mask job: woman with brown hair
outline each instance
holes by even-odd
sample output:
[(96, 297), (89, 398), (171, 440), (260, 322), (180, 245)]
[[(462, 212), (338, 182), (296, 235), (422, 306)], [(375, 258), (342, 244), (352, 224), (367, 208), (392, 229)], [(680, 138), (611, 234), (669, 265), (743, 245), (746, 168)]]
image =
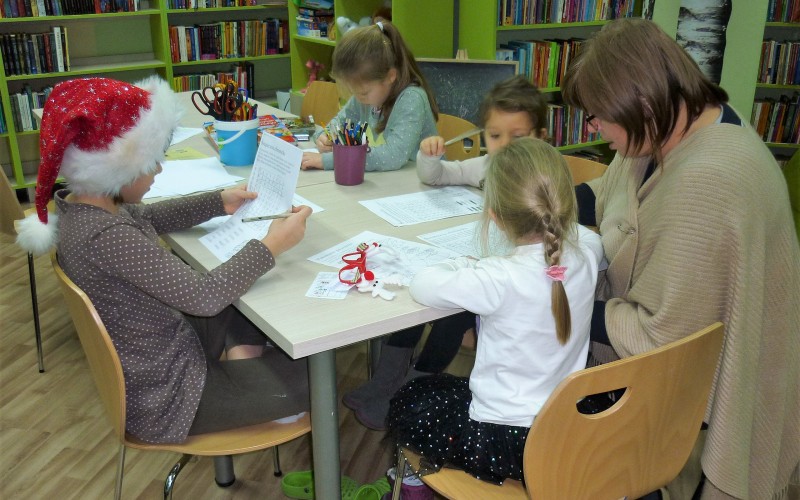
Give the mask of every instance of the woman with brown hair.
[[(800, 341), (800, 250), (793, 226), (786, 185), (773, 157), (746, 121), (727, 102), (727, 93), (707, 79), (684, 50), (655, 24), (638, 18), (612, 21), (586, 43), (567, 73), (561, 89), (566, 103), (584, 109), (590, 130), (599, 132), (617, 154), (603, 177), (577, 187), (580, 223), (599, 226), (609, 267), (599, 283), (591, 334), (594, 344), (608, 344), (612, 349), (593, 348), (596, 358), (626, 357), (669, 343), (718, 320), (726, 325), (726, 339), (706, 415), (707, 432), (701, 433), (702, 471), (706, 477), (702, 498), (769, 498), (787, 495), (790, 476), (800, 460), (800, 351), (796, 348)], [(669, 489), (673, 497), (690, 498), (702, 477), (696, 464), (696, 476), (679, 482), (688, 486), (686, 490)]]

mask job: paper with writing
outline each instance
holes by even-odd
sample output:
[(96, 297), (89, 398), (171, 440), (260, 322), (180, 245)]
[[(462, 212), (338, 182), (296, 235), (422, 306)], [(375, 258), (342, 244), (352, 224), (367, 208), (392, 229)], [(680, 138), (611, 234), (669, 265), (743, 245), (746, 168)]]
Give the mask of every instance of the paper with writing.
[(302, 151), (294, 146), (265, 133), (262, 138), (248, 183), (248, 190), (258, 192), (258, 197), (253, 200), (247, 200), (240, 207), (225, 223), (199, 240), (221, 261), (226, 261), (243, 247), (250, 239), (262, 239), (267, 232), (272, 220), (242, 223), (243, 218), (286, 212), (291, 210), (302, 158)]
[(483, 209), (482, 195), (473, 192), (466, 188), (457, 186), (448, 186), (409, 194), (362, 201), (358, 202), (394, 226), (403, 226), (464, 215), (481, 213)]

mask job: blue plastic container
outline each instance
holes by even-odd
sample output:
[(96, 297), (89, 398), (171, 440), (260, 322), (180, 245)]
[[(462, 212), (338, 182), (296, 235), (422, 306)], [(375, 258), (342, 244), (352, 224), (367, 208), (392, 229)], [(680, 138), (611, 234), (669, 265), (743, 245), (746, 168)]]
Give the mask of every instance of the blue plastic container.
[(246, 121), (215, 121), (215, 127), (217, 138), (217, 143), (219, 150), (221, 162), (225, 165), (230, 166), (251, 166), (254, 162), (258, 146), (257, 135), (259, 120), (255, 119)]

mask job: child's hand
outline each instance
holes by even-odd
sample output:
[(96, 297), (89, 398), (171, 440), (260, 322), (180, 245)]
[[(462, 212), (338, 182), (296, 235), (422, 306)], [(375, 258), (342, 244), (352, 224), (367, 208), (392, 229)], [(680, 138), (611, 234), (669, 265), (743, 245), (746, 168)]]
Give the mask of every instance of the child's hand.
[(302, 159), (301, 164), (301, 170), (318, 169), (323, 169), (322, 157), (321, 153), (305, 152)]
[(316, 142), (317, 149), (321, 152), (328, 152), (332, 150), (333, 143), (327, 132), (321, 134), (317, 137)]
[(442, 157), (445, 153), (444, 138), (440, 136), (432, 136), (424, 139), (420, 144), (420, 150), (425, 156)]
[(271, 252), (276, 257), (287, 250), (293, 247), (303, 239), (306, 227), (306, 220), (312, 214), (312, 209), (304, 205), (292, 207), (292, 215), (284, 219), (277, 219), (272, 221), (267, 234), (261, 241)]
[(237, 186), (223, 190), (221, 193), (222, 202), (226, 213), (230, 215), (234, 213), (242, 204), (245, 200), (254, 199), (259, 195), (255, 192), (247, 191), (245, 183)]

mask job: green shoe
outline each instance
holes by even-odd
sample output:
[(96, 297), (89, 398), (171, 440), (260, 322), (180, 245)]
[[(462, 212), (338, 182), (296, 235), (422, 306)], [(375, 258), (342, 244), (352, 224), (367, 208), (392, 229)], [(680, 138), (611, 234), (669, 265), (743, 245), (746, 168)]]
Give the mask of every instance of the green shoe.
[[(296, 471), (285, 474), (281, 482), (281, 487), (285, 495), (290, 498), (305, 500), (314, 500), (314, 492), (313, 471)], [(353, 479), (346, 476), (341, 476), (341, 496), (342, 500), (354, 500), (359, 485)]]
[(366, 484), (360, 487), (356, 492), (352, 500), (381, 500), (383, 496), (392, 490), (386, 477), (383, 477), (373, 483)]

